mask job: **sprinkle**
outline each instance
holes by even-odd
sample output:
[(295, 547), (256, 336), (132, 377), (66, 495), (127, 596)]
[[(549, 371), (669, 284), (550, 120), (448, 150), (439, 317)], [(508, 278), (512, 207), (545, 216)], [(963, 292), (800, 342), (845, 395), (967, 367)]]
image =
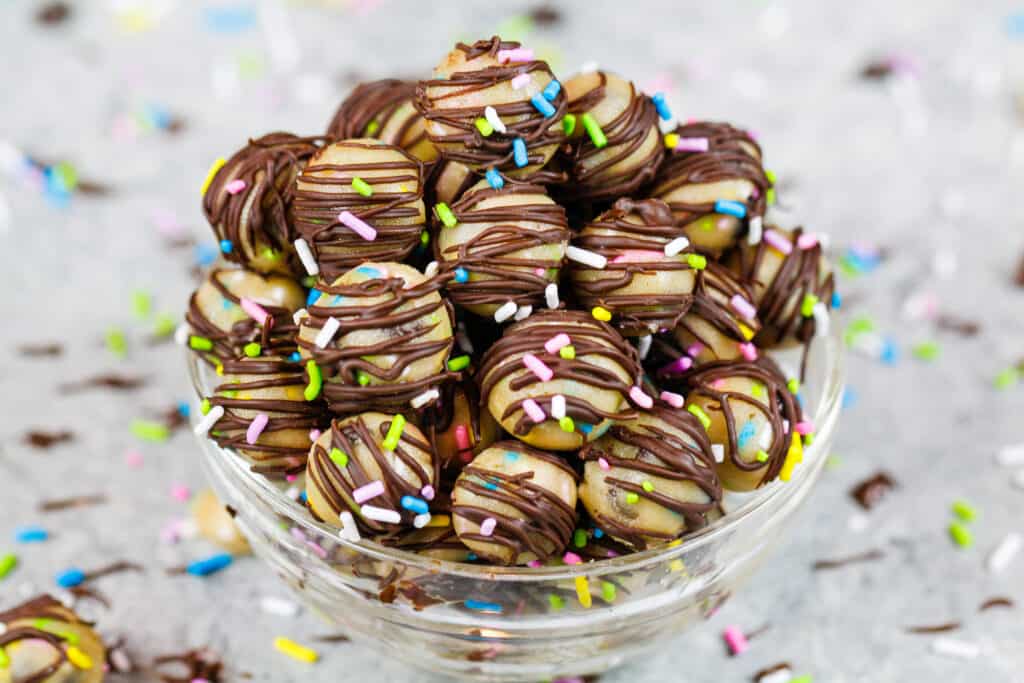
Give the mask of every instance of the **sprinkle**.
[(665, 100), (664, 93), (658, 92), (653, 95), (651, 99), (661, 119), (667, 121), (672, 118), (672, 113)]
[(690, 242), (686, 237), (678, 237), (666, 244), (664, 248), (664, 252), (666, 256), (673, 257), (679, 254), (689, 246)]
[(492, 517), (487, 517), (480, 525), (479, 531), (481, 535), (488, 537), (492, 535), (498, 522)]
[(570, 565), (577, 565), (582, 563), (582, 560), (580, 556), (570, 551), (566, 551), (564, 554), (562, 559), (565, 564)]
[(634, 386), (630, 388), (629, 395), (632, 400), (640, 407), (646, 409), (653, 407), (653, 398), (644, 392), (642, 388), (638, 386)]
[(246, 181), (241, 179), (237, 179), (230, 182), (225, 186), (225, 190), (231, 195), (235, 195), (239, 193), (245, 189), (247, 185)]
[(745, 342), (738, 345), (741, 354), (745, 360), (752, 362), (758, 359), (758, 354), (756, 346), (749, 342)]
[(770, 229), (763, 232), (763, 241), (771, 247), (785, 255), (789, 255), (792, 251), (792, 243), (783, 235), (774, 229)]
[(684, 404), (684, 397), (680, 394), (668, 391), (662, 391), (659, 396), (660, 399), (675, 408), (682, 408)]
[(1024, 443), (1004, 447), (997, 453), (996, 458), (997, 463), (1006, 467), (1011, 467), (1024, 466)]
[(973, 543), (973, 536), (967, 527), (959, 522), (954, 521), (949, 525), (948, 530), (952, 538), (957, 545), (962, 548), (970, 547)]
[(64, 651), (70, 663), (75, 667), (81, 670), (89, 670), (93, 668), (93, 663), (92, 659), (76, 646), (71, 645)]
[(765, 463), (770, 459), (770, 456), (765, 450), (761, 449), (756, 452), (755, 458), (758, 462)]
[(525, 399), (522, 404), (523, 410), (533, 422), (538, 424), (544, 422), (546, 418), (546, 416), (542, 408), (538, 405), (536, 401), (532, 399)]
[(830, 317), (828, 309), (824, 302), (818, 302), (813, 309), (813, 316), (815, 323), (815, 335), (820, 336), (827, 335), (830, 327)]
[(801, 435), (808, 435), (814, 433), (814, 425), (812, 421), (807, 420), (798, 421), (794, 426), (795, 431)]
[(440, 397), (440, 392), (436, 389), (429, 389), (410, 400), (410, 406), (415, 409), (418, 409), (424, 406)]
[(588, 112), (582, 114), (581, 118), (583, 126), (590, 138), (595, 148), (600, 149), (606, 146), (608, 141), (600, 126), (590, 113)]
[(470, 599), (466, 599), (463, 604), (467, 608), (476, 611), (485, 611), (501, 613), (504, 610), (500, 604)]
[(723, 633), (723, 637), (733, 655), (739, 655), (746, 651), (749, 647), (747, 639), (743, 633), (736, 626), (728, 626)]
[(756, 308), (740, 294), (735, 294), (730, 300), (731, 307), (740, 315), (749, 320), (753, 320), (756, 316)]
[(707, 260), (705, 256), (691, 253), (687, 255), (687, 262), (690, 267), (695, 270), (702, 270), (706, 268), (707, 264)]
[(559, 333), (551, 338), (545, 343), (544, 347), (547, 352), (551, 354), (555, 354), (562, 348), (571, 344), (571, 338), (566, 333)]
[(819, 241), (816, 235), (809, 233), (802, 233), (797, 239), (797, 247), (802, 250), (808, 250), (818, 245)]
[(250, 342), (243, 347), (244, 354), (248, 357), (257, 357), (261, 354), (262, 348), (260, 344), (256, 342)]
[(665, 148), (670, 149), (674, 149), (678, 144), (680, 137), (677, 133), (671, 132), (663, 135), (663, 144)]
[(642, 488), (645, 492), (650, 493), (654, 491), (654, 485), (650, 481), (644, 480), (641, 485)]
[(521, 89), (531, 82), (531, 76), (527, 73), (521, 73), (513, 78), (511, 81), (511, 85), (514, 90), (519, 90)]
[(428, 484), (421, 488), (421, 494), (427, 501), (431, 501), (435, 498), (436, 492), (433, 486)]
[(749, 223), (749, 229), (747, 239), (749, 245), (757, 245), (762, 241), (763, 235), (763, 218), (760, 216), (755, 216), (750, 218)]
[(611, 603), (616, 600), (617, 590), (615, 584), (608, 581), (601, 581), (602, 599), (607, 603)]
[(485, 109), (485, 118), (497, 132), (504, 134), (507, 133), (507, 127), (501, 119), (496, 110), (493, 106), (487, 106)]
[(328, 455), (331, 460), (340, 468), (344, 468), (348, 466), (349, 459), (348, 455), (338, 448), (333, 446)]
[(932, 361), (938, 358), (940, 354), (940, 347), (938, 343), (931, 341), (928, 341), (917, 344), (912, 349), (913, 355), (917, 358), (924, 361)]
[(955, 500), (951, 507), (953, 513), (962, 520), (966, 522), (973, 522), (977, 517), (977, 510), (965, 500)]
[(18, 559), (16, 555), (10, 553), (0, 556), (0, 579), (4, 578), (11, 573), (18, 563)]
[(679, 137), (673, 150), (683, 152), (707, 152), (709, 149), (709, 139), (701, 137)]
[(308, 274), (314, 276), (319, 275), (319, 267), (315, 260), (309, 245), (303, 238), (298, 238), (293, 243), (300, 260)]
[(451, 522), (450, 516), (445, 514), (437, 514), (439, 515), (434, 515), (428, 524), (428, 527), (433, 528), (441, 528), (450, 526)]
[(465, 425), (457, 425), (454, 432), (455, 436), (456, 445), (459, 451), (466, 451), (472, 448), (470, 441), (468, 430)]
[(191, 495), (190, 489), (185, 485), (179, 484), (172, 485), (170, 493), (172, 497), (180, 502), (187, 502)]
[(405, 495), (399, 500), (402, 508), (418, 514), (429, 514), (429, 509), (427, 503), (423, 500), (413, 496)]
[(577, 120), (575, 114), (567, 113), (564, 117), (562, 123), (563, 131), (566, 136), (571, 136), (575, 132)]
[(607, 460), (603, 457), (599, 457), (597, 461), (600, 468), (604, 471), (608, 471), (611, 469), (610, 465)]
[(528, 304), (526, 305), (519, 306), (514, 316), (514, 321), (519, 321), (523, 320), (527, 318), (532, 314), (533, 310), (533, 306)]
[(501, 174), (495, 168), (489, 168), (486, 173), (485, 176), (490, 186), (494, 189), (502, 189), (504, 185), (504, 180)]
[(531, 98), (531, 103), (544, 118), (549, 118), (555, 115), (556, 111), (555, 107), (551, 103), (542, 93), (536, 93)]
[(572, 418), (568, 416), (563, 416), (565, 417), (560, 418), (558, 422), (561, 429), (566, 432), (570, 432), (570, 433), (575, 431), (575, 424)]
[(522, 362), (540, 381), (545, 382), (551, 380), (554, 375), (553, 371), (542, 361), (533, 354), (527, 353), (522, 358)]
[(345, 510), (340, 513), (340, 521), (342, 526), (340, 536), (344, 540), (352, 542), (357, 542), (361, 540), (361, 537), (353, 516), (350, 511)]
[(420, 529), (425, 527), (429, 525), (431, 521), (432, 517), (429, 512), (419, 514), (415, 515), (413, 519), (413, 524), (414, 528)]
[(48, 538), (48, 533), (44, 528), (36, 526), (21, 527), (16, 531), (15, 538), (16, 542), (23, 543), (33, 543), (46, 541)]
[(514, 162), (517, 168), (522, 168), (528, 165), (529, 161), (525, 142), (522, 137), (517, 137), (512, 141), (513, 155)]
[(695, 404), (692, 404), (687, 407), (687, 411), (694, 415), (699, 420), (706, 430), (708, 429), (711, 423), (711, 419), (701, 407)]
[(814, 306), (819, 302), (819, 298), (815, 295), (811, 294), (806, 294), (803, 298), (801, 304), (801, 315), (804, 317), (812, 317)]
[(551, 398), (551, 414), (553, 418), (560, 420), (566, 416), (566, 400), (564, 395), (560, 394), (557, 394)]
[(360, 514), (367, 519), (384, 523), (399, 524), (401, 521), (401, 515), (395, 510), (368, 505), (362, 505), (360, 509)]
[(999, 372), (994, 379), (993, 382), (994, 387), (999, 390), (1003, 390), (1007, 389), (1016, 383), (1020, 378), (1020, 371), (1015, 367), (1010, 367)]
[(384, 493), (386, 488), (381, 480), (376, 480), (358, 488), (353, 491), (352, 496), (356, 503), (361, 504)]
[(600, 321), (607, 322), (612, 319), (612, 313), (605, 308), (600, 306), (596, 306), (591, 310), (592, 316), (596, 319)]
[(793, 394), (799, 393), (800, 389), (800, 381), (796, 378), (792, 378), (788, 380), (787, 385), (788, 390)]
[(396, 450), (405, 427), (406, 423), (405, 417), (401, 414), (397, 414), (393, 418), (382, 443), (385, 450), (392, 451)]
[(222, 253), (227, 254), (231, 253), (233, 250), (233, 243), (229, 240), (224, 239), (219, 242), (219, 247)]
[(739, 218), (745, 218), (747, 211), (746, 206), (742, 203), (737, 201), (720, 199), (715, 201), (714, 208), (714, 212), (733, 216)]
[(204, 559), (195, 561), (189, 564), (186, 568), (186, 572), (195, 576), (206, 576), (217, 572), (227, 567), (232, 563), (233, 559), (230, 554), (223, 553), (214, 555)]
[(641, 360), (645, 360), (650, 350), (653, 339), (652, 335), (648, 334), (643, 336), (638, 339), (638, 354)]
[(549, 309), (557, 309), (560, 304), (558, 287), (556, 283), (549, 283), (545, 289), (545, 301)]
[(356, 175), (352, 180), (351, 183), (352, 188), (359, 194), (364, 197), (370, 197), (373, 193), (372, 187), (365, 181)]
[(220, 169), (226, 164), (226, 160), (222, 157), (215, 160), (209, 169), (205, 178), (201, 186), (201, 195), (205, 195), (214, 178)]
[(692, 367), (693, 363), (693, 359), (688, 356), (682, 356), (674, 361), (662, 367), (658, 372), (673, 373), (681, 373), (686, 371)]
[(308, 663), (314, 663), (318, 660), (319, 656), (316, 651), (301, 645), (287, 638), (279, 636), (274, 639), (273, 643), (275, 649), (294, 659)]
[(986, 561), (986, 566), (988, 571), (993, 574), (1001, 573), (1010, 564), (1021, 548), (1024, 541), (1019, 533), (1012, 532), (1007, 534), (990, 554)]
[(85, 574), (82, 570), (75, 568), (71, 568), (59, 573), (56, 577), (56, 583), (63, 588), (71, 588), (80, 585), (85, 579)]
[(333, 339), (335, 335), (340, 328), (340, 321), (333, 316), (328, 318), (323, 327), (316, 336), (314, 342), (317, 347), (321, 349), (325, 348), (329, 342)]
[(725, 454), (724, 448), (724, 444), (712, 444), (711, 448), (714, 459), (716, 463), (723, 463)]
[(957, 658), (968, 659), (973, 659), (978, 657), (982, 651), (977, 644), (971, 642), (945, 637), (941, 637), (934, 640), (931, 645), (932, 652), (936, 654)]
[(265, 612), (279, 616), (293, 617), (297, 615), (300, 609), (297, 604), (284, 599), (271, 596), (264, 596), (260, 601), (261, 609)]
[(499, 63), (520, 62), (528, 62), (534, 60), (534, 53), (532, 49), (519, 47), (521, 48), (505, 49), (497, 51), (497, 59)]
[(631, 505), (639, 503), (639, 497), (637, 493), (633, 492), (626, 493), (626, 500), (627, 504), (631, 504)]
[(450, 371), (455, 372), (460, 371), (468, 367), (470, 363), (470, 357), (467, 355), (462, 355), (451, 359), (448, 361), (447, 366)]
[(494, 318), (496, 322), (501, 323), (514, 316), (518, 308), (514, 301), (508, 301), (497, 309), (494, 314)]
[(194, 428), (194, 433), (198, 436), (205, 436), (215, 424), (224, 414), (224, 410), (223, 406), (218, 405), (212, 407), (210, 411), (198, 422)]
[(377, 235), (377, 231), (367, 223), (350, 212), (345, 210), (338, 215), (338, 221), (367, 241), (374, 241)]
[(207, 351), (213, 350), (213, 342), (208, 338), (195, 335), (190, 335), (188, 339), (188, 345), (192, 350)]
[(304, 397), (306, 401), (313, 401), (319, 396), (322, 388), (322, 377), (320, 369), (314, 360), (308, 360), (306, 363), (306, 372), (309, 380), (307, 385), (304, 389)]

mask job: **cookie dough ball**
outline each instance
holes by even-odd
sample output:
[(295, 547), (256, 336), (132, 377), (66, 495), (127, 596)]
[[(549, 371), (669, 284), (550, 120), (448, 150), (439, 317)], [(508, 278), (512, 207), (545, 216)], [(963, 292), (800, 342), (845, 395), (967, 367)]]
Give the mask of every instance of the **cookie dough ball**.
[(417, 270), (404, 264), (368, 262), (350, 270), (329, 285), (319, 284), (316, 289), (320, 294), (300, 323), (297, 341), (303, 356), (314, 360), (323, 380), (322, 390), (330, 409), (337, 414), (350, 414), (371, 408), (399, 410), (424, 408), (437, 399), (439, 385), (459, 375), (446, 370), (446, 363), (453, 344), (451, 311), (440, 295), (441, 278), (427, 278)]
[(224, 361), (222, 381), (207, 400), (209, 409), (219, 406), (223, 413), (207, 434), (222, 447), (233, 448), (250, 462), (252, 471), (277, 479), (300, 473), (305, 469), (311, 430), (323, 428), (328, 421), (325, 405), (319, 400), (306, 400), (305, 389), (309, 381), (301, 363), (275, 356), (245, 357)]
[(679, 142), (668, 154), (656, 175), (649, 194), (668, 203), (679, 225), (699, 251), (716, 255), (733, 246), (750, 219), (763, 217), (771, 184), (762, 165), (760, 148), (749, 133), (725, 123), (697, 122), (679, 126), (673, 131)]
[[(638, 91), (633, 83), (611, 73), (596, 71), (575, 76), (564, 84), (569, 100), (568, 111), (576, 117), (570, 153), (564, 160), (568, 166), (571, 183), (560, 190), (567, 198), (591, 200), (611, 199), (629, 194), (652, 179), (664, 155), (664, 146), (659, 128), (656, 108), (650, 99)], [(590, 130), (585, 124), (586, 117), (601, 130)]]
[(664, 329), (672, 329), (690, 308), (696, 273), (695, 266), (702, 267), (705, 259), (692, 263), (695, 255), (689, 246), (674, 250), (677, 241), (667, 254), (665, 248), (683, 235), (673, 226), (671, 214), (666, 204), (658, 200), (633, 200), (624, 198), (617, 201), (614, 207), (586, 225), (573, 241), (574, 246), (587, 251), (587, 260), (599, 255), (599, 263), (574, 260), (570, 267), (573, 289), (580, 304), (588, 310), (600, 307), (611, 313), (616, 327), (625, 335), (644, 335)]
[[(294, 335), (297, 329), (291, 316), (304, 304), (306, 297), (301, 287), (292, 279), (276, 275), (263, 275), (241, 268), (216, 268), (211, 271), (190, 298), (186, 319), (192, 335), (189, 346), (215, 363), (222, 359), (233, 359), (244, 355), (246, 345), (258, 343), (262, 354), (289, 353), (294, 349)], [(258, 320), (256, 316), (261, 316), (260, 309), (273, 319), (268, 325), (266, 318)]]
[(520, 306), (543, 306), (546, 286), (558, 280), (559, 270), (563, 264), (570, 233), (564, 209), (549, 198), (543, 186), (506, 180), (500, 189), (494, 188), (484, 179), (470, 188), (450, 209), (456, 223), (450, 227), (439, 219), (436, 223), (435, 256), (444, 271), (453, 273), (455, 278), (447, 283), (447, 291), (452, 301), (481, 316), (491, 316), (510, 300)]
[(204, 489), (195, 495), (190, 502), (190, 513), (200, 536), (235, 556), (240, 556), (250, 554), (251, 550), (247, 541), (234, 521), (235, 511), (221, 502), (213, 491), (209, 489)]
[(0, 683), (16, 683), (30, 681), (34, 683), (100, 683), (105, 679), (106, 649), (101, 639), (91, 626), (51, 596), (43, 595), (4, 612), (0, 612), (0, 621), (6, 628), (0, 632), (0, 647), (6, 654), (6, 664), (0, 668)]
[(582, 312), (545, 310), (509, 327), (501, 338), (486, 351), (477, 374), (482, 400), (504, 429), (531, 446), (553, 450), (573, 450), (601, 436), (614, 420), (628, 419), (634, 415), (627, 399), (631, 388), (636, 385), (641, 374), (636, 351), (613, 327)]
[(444, 472), (452, 470), (457, 471), (475, 455), (495, 442), (500, 437), (501, 429), (488, 410), (481, 405), (475, 382), (470, 377), (461, 382), (450, 382), (442, 387), (440, 398), (424, 411), (420, 421)]
[(765, 237), (756, 245), (745, 244), (730, 258), (729, 265), (740, 280), (753, 287), (757, 313), (763, 327), (754, 341), (767, 348), (798, 343), (807, 344), (818, 331), (818, 324), (827, 325), (835, 287), (834, 277), (824, 256), (821, 245), (816, 237), (800, 228), (790, 231), (771, 226), (765, 229)]
[(284, 132), (274, 132), (252, 140), (235, 154), (217, 171), (203, 195), (203, 211), (215, 234), (225, 258), (258, 272), (303, 273), (293, 248), (293, 242), (296, 237), (289, 214), (294, 190), (294, 181), (311, 157), (320, 149), (321, 140), (314, 137), (300, 137)]
[(576, 474), (560, 457), (523, 446), (520, 442), (502, 441), (483, 451), (465, 468), (456, 483), (452, 496), (452, 517), (455, 530), (460, 540), (480, 557), (500, 565), (523, 564), (535, 559), (541, 561), (561, 553), (565, 548), (574, 530), (576, 518)]
[(711, 443), (722, 446), (723, 461), (718, 464), (718, 472), (724, 488), (735, 491), (749, 491), (774, 480), (781, 471), (792, 441), (796, 424), (801, 420), (801, 412), (795, 396), (788, 390), (785, 376), (770, 358), (763, 356), (755, 362), (737, 361), (713, 361), (687, 374), (684, 379), (687, 388), (686, 407), (705, 424)]
[(292, 210), (295, 228), (310, 246), (320, 270), (326, 278), (332, 279), (364, 261), (401, 261), (419, 244), (426, 221), (422, 183), (422, 163), (400, 148), (375, 139), (360, 138), (335, 142), (322, 148), (311, 158), (302, 174), (296, 180)]
[(416, 83), (391, 78), (359, 84), (340, 105), (326, 131), (329, 137), (336, 140), (344, 140), (364, 137), (377, 139), (405, 150), (414, 157), (425, 163), (431, 163), (438, 158), (437, 150), (427, 137), (424, 118), (415, 110), (413, 103)]
[(413, 528), (417, 507), (426, 508), (438, 484), (438, 463), (424, 434), (403, 416), (372, 412), (334, 420), (310, 449), (307, 476), (307, 499), (310, 509), (317, 518), (334, 527), (341, 528), (341, 512), (349, 511), (363, 533), (375, 535), (393, 535), (401, 530)]
[(709, 262), (706, 268), (698, 274), (694, 292), (693, 305), (674, 330), (675, 339), (697, 364), (715, 360), (733, 360), (747, 354), (754, 355), (750, 341), (760, 329), (760, 323), (757, 317), (753, 288), (738, 281), (728, 269), (716, 262)]
[[(419, 82), (416, 92), (416, 108), (425, 117), (427, 134), (443, 157), (481, 172), (493, 168), (518, 177), (528, 177), (547, 163), (563, 140), (562, 119), (566, 111), (567, 99), (546, 62), (532, 58), (532, 51), (522, 48), (519, 43), (503, 41), (496, 36), (470, 44), (458, 43), (433, 72), (433, 79)], [(500, 125), (495, 125), (486, 115), (487, 107), (493, 107)]]
[(717, 506), (722, 493), (708, 436), (700, 422), (690, 413), (678, 409), (658, 407), (649, 413), (640, 413), (636, 419), (614, 424), (602, 438), (584, 447), (579, 454), (585, 462), (583, 480), (579, 488), (579, 497), (594, 523), (607, 534), (637, 550), (678, 538), (686, 532), (701, 528), (707, 524), (706, 514)]

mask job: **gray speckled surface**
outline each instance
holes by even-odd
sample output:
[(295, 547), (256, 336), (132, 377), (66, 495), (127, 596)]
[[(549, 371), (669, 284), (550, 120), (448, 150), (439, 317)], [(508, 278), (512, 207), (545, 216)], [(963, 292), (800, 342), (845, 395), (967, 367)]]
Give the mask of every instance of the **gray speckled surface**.
[[(1013, 93), (1024, 88), (1024, 36), (1007, 32), (1006, 16), (1024, 9), (1009, 2), (734, 2), (709, 3), (562, 2), (562, 22), (528, 36), (537, 47), (558, 46), (557, 72), (567, 74), (583, 61), (598, 60), (644, 82), (668, 76), (675, 112), (690, 117), (722, 117), (760, 130), (768, 161), (782, 179), (782, 198), (810, 228), (830, 233), (838, 249), (858, 240), (888, 248), (889, 258), (874, 274), (840, 282), (854, 314), (870, 315), (903, 353), (893, 367), (858, 355), (850, 362), (850, 384), (859, 399), (845, 411), (834, 451), (842, 460), (825, 475), (786, 541), (749, 587), (709, 622), (657, 656), (606, 675), (605, 682), (748, 680), (753, 671), (784, 659), (816, 681), (1024, 681), (1024, 621), (1017, 610), (975, 611), (992, 594), (1024, 600), (1024, 558), (997, 577), (985, 573), (984, 556), (1008, 531), (1024, 531), (1024, 494), (991, 459), (1000, 446), (1024, 441), (1024, 386), (997, 393), (990, 379), (1024, 353), (1024, 292), (1009, 285), (1024, 244), (1020, 195), (1024, 174), (1024, 123), (1014, 119)], [(180, 314), (190, 286), (191, 249), (169, 251), (155, 226), (154, 212), (170, 212), (194, 236), (211, 243), (199, 210), (197, 188), (212, 158), (229, 153), (249, 135), (280, 128), (319, 132), (353, 77), (414, 76), (433, 64), (456, 36), (488, 35), (501, 21), (524, 11), (524, 3), (414, 2), (361, 3), (362, 10), (315, 1), (284, 6), (300, 58), (294, 72), (268, 54), (268, 38), (258, 24), (233, 33), (211, 30), (205, 3), (151, 2), (78, 2), (68, 23), (43, 29), (31, 20), (38, 3), (8, 0), (0, 8), (0, 138), (45, 160), (68, 159), (86, 176), (114, 186), (108, 198), (77, 197), (62, 211), (6, 170), (0, 182), (0, 551), (16, 550), (22, 565), (0, 584), (0, 606), (53, 584), (53, 574), (69, 565), (93, 568), (113, 559), (138, 559), (149, 571), (101, 580), (99, 587), (115, 599), (111, 611), (94, 610), (106, 632), (124, 634), (133, 653), (161, 653), (207, 643), (221, 651), (233, 674), (246, 670), (258, 681), (343, 680), (430, 680), (350, 644), (336, 647), (313, 669), (274, 653), (269, 643), (282, 633), (302, 642), (326, 630), (312, 618), (285, 619), (260, 612), (258, 597), (284, 593), (257, 561), (245, 560), (207, 581), (164, 576), (164, 568), (210, 552), (201, 541), (161, 544), (159, 530), (185, 510), (169, 493), (173, 483), (203, 486), (192, 437), (184, 431), (163, 444), (140, 443), (129, 434), (130, 420), (188, 398), (179, 351), (143, 343), (148, 327), (131, 315), (131, 291), (151, 291), (157, 310)], [(979, 321), (983, 331), (969, 340), (900, 315), (907, 297), (933, 292), (943, 311)], [(907, 635), (902, 627), (955, 620), (966, 623), (958, 638), (982, 644), (985, 655), (972, 661), (930, 654), (931, 636)], [(154, 131), (118, 137), (112, 131), (120, 113), (155, 101), (187, 122), (177, 137)], [(859, 512), (846, 492), (883, 466), (902, 486), (870, 514), (865, 531), (850, 531), (849, 519)], [(56, 385), (108, 370), (144, 374), (152, 380), (138, 392), (61, 395)], [(897, 51), (920, 62), (920, 80), (869, 84), (855, 78), (866, 59)], [(950, 502), (961, 496), (981, 509), (973, 548), (958, 551), (946, 535)], [(109, 504), (43, 516), (33, 509), (40, 498), (106, 491)], [(719, 634), (728, 623), (751, 629), (771, 624), (742, 657), (726, 658)], [(812, 574), (814, 559), (846, 556), (872, 547), (885, 550), (883, 561)], [(21, 438), (30, 427), (73, 430), (76, 441), (47, 451), (29, 449)], [(67, 351), (59, 358), (29, 360), (14, 353), (16, 344), (60, 340)], [(15, 527), (43, 523), (54, 537), (40, 546), (14, 546)], [(130, 340), (127, 360), (116, 360), (103, 347), (104, 332), (122, 326)], [(915, 360), (908, 348), (927, 338), (941, 342), (942, 356), (932, 364)], [(956, 269), (945, 279), (934, 273), (935, 255)], [(141, 469), (124, 465), (130, 448), (143, 453)]]

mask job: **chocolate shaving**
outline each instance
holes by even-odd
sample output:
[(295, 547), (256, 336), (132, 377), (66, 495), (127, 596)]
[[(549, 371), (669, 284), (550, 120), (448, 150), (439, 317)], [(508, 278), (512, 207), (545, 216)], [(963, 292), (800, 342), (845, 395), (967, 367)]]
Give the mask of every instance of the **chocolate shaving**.
[(816, 561), (812, 566), (815, 571), (835, 569), (844, 567), (848, 565), (879, 560), (883, 558), (885, 554), (880, 550), (874, 549), (860, 554), (838, 559)]
[(26, 433), (24, 439), (25, 443), (32, 447), (39, 449), (48, 449), (58, 444), (74, 440), (74, 435), (71, 431), (63, 430), (51, 432), (40, 430), (34, 430)]
[(177, 116), (172, 116), (166, 127), (167, 133), (174, 135), (178, 134), (184, 130), (186, 126), (186, 122), (184, 118)]
[(749, 641), (767, 632), (771, 627), (771, 623), (766, 623), (758, 628), (744, 634), (746, 639)]
[(128, 571), (141, 572), (145, 571), (141, 565), (128, 561), (118, 561), (109, 565), (84, 573), (84, 584), (109, 575)]
[(172, 406), (160, 414), (159, 417), (171, 433), (187, 424), (188, 420), (181, 412), (178, 406)]
[(758, 671), (752, 676), (752, 680), (758, 683), (769, 675), (785, 670), (791, 670), (793, 666), (788, 662), (780, 662), (776, 664), (762, 669)]
[(988, 599), (979, 606), (978, 611), (983, 612), (996, 607), (1012, 608), (1016, 605), (1013, 600), (1007, 597), (998, 596)]
[(237, 510), (235, 508), (230, 505), (225, 505), (225, 509), (228, 514), (231, 518), (235, 518), (237, 514)]
[(348, 636), (341, 634), (331, 634), (312, 638), (315, 642), (330, 643), (345, 643), (351, 641)]
[(889, 77), (893, 73), (893, 69), (891, 61), (887, 59), (870, 61), (862, 68), (859, 75), (863, 80), (883, 80)]
[(549, 5), (542, 5), (532, 9), (529, 13), (530, 18), (537, 26), (550, 26), (558, 24), (562, 21), (562, 13), (556, 8)]
[(1024, 255), (1022, 255), (1014, 277), (1014, 284), (1019, 287), (1024, 287)]
[[(212, 683), (218, 683), (222, 681), (223, 666), (216, 654), (209, 650), (203, 649), (190, 650), (180, 654), (166, 655), (153, 659), (153, 668), (163, 683), (191, 683), (197, 679), (202, 679)], [(177, 664), (189, 672), (184, 676), (177, 676), (160, 671), (161, 667), (165, 669), (167, 664)]]
[(94, 181), (86, 180), (79, 180), (75, 187), (76, 191), (84, 195), (97, 196), (104, 196), (112, 194), (113, 190), (111, 186)]
[(887, 472), (880, 471), (869, 478), (861, 482), (851, 489), (850, 494), (864, 509), (869, 510), (879, 503), (887, 493), (898, 486), (897, 482)]
[(66, 393), (75, 393), (94, 388), (105, 388), (118, 391), (129, 391), (143, 387), (146, 383), (145, 377), (121, 375), (113, 373), (87, 378), (79, 381), (66, 383), (59, 385), (59, 389)]
[(109, 610), (111, 608), (111, 604), (108, 598), (100, 592), (85, 586), (80, 585), (69, 588), (69, 592), (78, 600), (87, 599), (91, 599), (99, 603)]
[(53, 26), (64, 22), (70, 17), (71, 9), (66, 3), (57, 1), (58, 2), (51, 2), (41, 7), (36, 14), (35, 18), (38, 23), (47, 26)]
[(75, 508), (85, 507), (102, 504), (107, 502), (107, 498), (105, 494), (92, 494), (60, 499), (54, 499), (41, 501), (36, 508), (41, 512), (52, 512)]
[(909, 627), (904, 630), (911, 634), (930, 634), (950, 632), (960, 629), (962, 625), (960, 622), (949, 622), (943, 624)]
[(941, 330), (950, 331), (965, 337), (972, 337), (977, 335), (981, 330), (981, 324), (975, 321), (959, 318), (955, 316), (946, 314), (941, 314), (936, 319), (936, 325)]
[(58, 343), (45, 343), (25, 344), (18, 347), (18, 351), (20, 355), (28, 357), (54, 357), (62, 355), (63, 351), (63, 346)]

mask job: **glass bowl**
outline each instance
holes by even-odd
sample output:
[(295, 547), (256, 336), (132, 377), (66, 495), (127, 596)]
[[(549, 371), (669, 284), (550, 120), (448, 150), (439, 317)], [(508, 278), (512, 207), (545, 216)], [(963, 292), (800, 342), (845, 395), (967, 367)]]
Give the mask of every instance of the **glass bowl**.
[[(235, 520), (255, 552), (292, 588), (299, 600), (352, 639), (416, 667), (461, 678), (495, 681), (527, 681), (600, 673), (640, 655), (699, 620), (707, 618), (739, 588), (778, 543), (779, 536), (820, 475), (834, 435), (843, 385), (843, 348), (837, 329), (831, 333), (812, 342), (801, 398), (816, 427), (816, 436), (789, 482), (777, 481), (753, 493), (727, 495), (722, 519), (670, 546), (583, 564), (541, 568), (485, 566), (434, 559), (363, 540), (356, 543), (341, 539), (337, 531), (315, 520), (285, 491), (289, 487), (252, 473), (243, 457), (200, 437), (204, 467), (220, 499), (237, 511)], [(190, 353), (189, 369), (197, 394), (208, 395), (217, 383), (217, 375)], [(790, 356), (773, 354), (786, 368), (798, 367), (791, 350)]]

